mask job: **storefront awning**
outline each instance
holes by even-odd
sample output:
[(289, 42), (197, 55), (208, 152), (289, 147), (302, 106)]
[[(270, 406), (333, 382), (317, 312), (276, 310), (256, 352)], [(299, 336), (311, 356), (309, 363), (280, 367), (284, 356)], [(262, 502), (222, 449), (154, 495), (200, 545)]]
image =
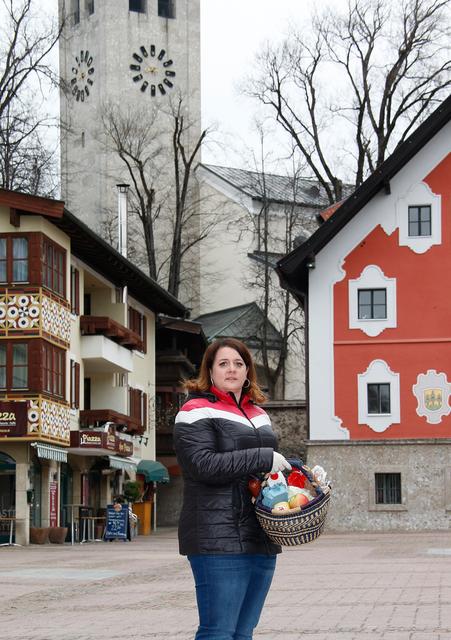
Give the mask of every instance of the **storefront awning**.
[(62, 448), (43, 443), (31, 443), (31, 446), (35, 448), (37, 456), (42, 459), (46, 459), (53, 460), (61, 462), (67, 462), (67, 449)]
[(110, 468), (123, 470), (129, 472), (135, 472), (137, 467), (137, 463), (129, 459), (113, 456), (109, 456), (109, 460)]
[(139, 462), (136, 472), (144, 475), (146, 482), (156, 482), (169, 483), (169, 474), (167, 468), (159, 462), (150, 460), (142, 460)]

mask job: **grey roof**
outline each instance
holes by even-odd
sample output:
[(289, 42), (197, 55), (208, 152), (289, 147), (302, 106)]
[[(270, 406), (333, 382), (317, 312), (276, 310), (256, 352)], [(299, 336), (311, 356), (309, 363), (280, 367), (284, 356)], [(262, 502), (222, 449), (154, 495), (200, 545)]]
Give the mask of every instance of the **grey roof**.
[(284, 175), (269, 174), (228, 167), (206, 164), (200, 165), (253, 199), (262, 200), (266, 191), (266, 199), (272, 202), (284, 204), (290, 203), (323, 209), (329, 205), (326, 193), (317, 180), (306, 178), (296, 178)]
[[(204, 331), (209, 341), (222, 337), (232, 337), (237, 338), (245, 342), (248, 346), (258, 348), (261, 344), (263, 332), (264, 315), (257, 303), (252, 302), (246, 304), (209, 313), (198, 316), (195, 320), (201, 323)], [(267, 344), (270, 349), (280, 349), (282, 340), (281, 335), (271, 322), (267, 320)]]

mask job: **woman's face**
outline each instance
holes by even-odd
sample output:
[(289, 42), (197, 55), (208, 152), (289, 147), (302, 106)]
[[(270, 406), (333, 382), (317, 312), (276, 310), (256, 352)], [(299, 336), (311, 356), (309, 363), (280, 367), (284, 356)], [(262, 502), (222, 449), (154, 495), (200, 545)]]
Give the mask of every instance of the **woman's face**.
[(228, 347), (221, 347), (216, 353), (211, 372), (211, 377), (216, 388), (226, 393), (232, 392), (239, 398), (245, 381), (247, 376), (247, 368), (241, 356), (235, 349)]

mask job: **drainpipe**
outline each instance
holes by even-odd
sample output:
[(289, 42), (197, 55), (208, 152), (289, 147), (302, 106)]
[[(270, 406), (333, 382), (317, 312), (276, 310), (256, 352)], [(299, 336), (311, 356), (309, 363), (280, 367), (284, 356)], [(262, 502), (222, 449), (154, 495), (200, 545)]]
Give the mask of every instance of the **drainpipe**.
[[(118, 191), (118, 251), (123, 257), (127, 258), (127, 238), (128, 216), (128, 194), (129, 184), (116, 184)], [(122, 289), (122, 303), (127, 304), (128, 293), (126, 284)]]

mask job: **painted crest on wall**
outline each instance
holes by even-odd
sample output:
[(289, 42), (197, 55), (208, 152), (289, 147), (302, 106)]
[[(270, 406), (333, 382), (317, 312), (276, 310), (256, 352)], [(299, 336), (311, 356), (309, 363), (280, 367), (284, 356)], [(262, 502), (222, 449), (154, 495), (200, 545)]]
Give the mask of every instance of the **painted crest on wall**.
[(451, 384), (449, 384), (445, 372), (438, 373), (434, 370), (428, 370), (426, 374), (419, 374), (417, 378), (417, 383), (412, 387), (414, 395), (416, 396), (418, 403), (416, 411), (419, 416), (426, 417), (427, 422), (431, 424), (437, 424), (441, 422), (443, 417), (451, 414), (451, 409), (449, 402), (451, 391)]

